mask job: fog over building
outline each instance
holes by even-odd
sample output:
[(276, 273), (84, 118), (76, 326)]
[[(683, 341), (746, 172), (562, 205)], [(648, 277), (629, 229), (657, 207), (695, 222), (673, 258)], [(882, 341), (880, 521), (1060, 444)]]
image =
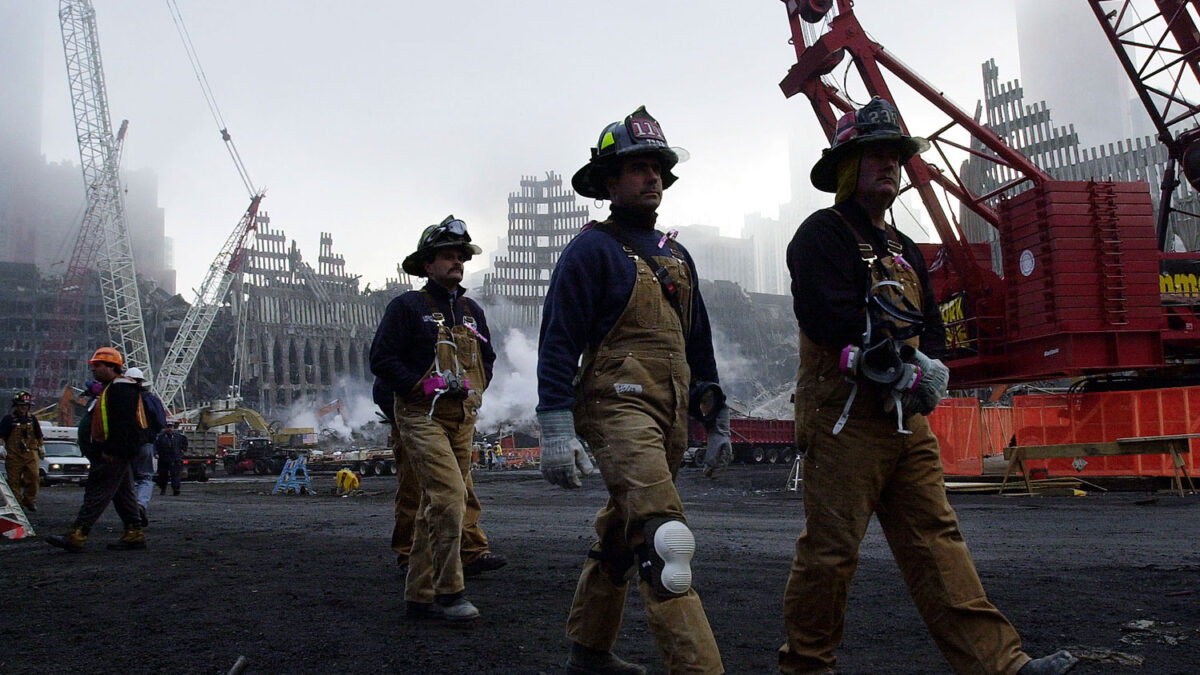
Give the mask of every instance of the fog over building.
[(1069, 2), (1038, 0), (1015, 0), (1020, 74), (1027, 101), (1045, 101), (1059, 124), (1073, 124), (1083, 146), (1094, 146), (1154, 133), (1148, 117), (1137, 98), (1130, 82), (1089, 5), (1084, 2)]
[[(45, 9), (41, 3), (0, 2), (0, 25), (25, 27), (8, 33), (11, 39), (0, 41), (0, 92), (0, 200), (0, 261), (33, 262), (44, 276), (63, 275), (71, 258), (86, 203), (85, 187), (78, 163), (46, 163), (41, 148), (44, 86), (68, 87), (68, 82), (43, 82), (44, 37), (41, 20)], [(149, 169), (122, 172), (127, 224), (132, 242), (136, 272), (173, 295), (176, 277), (170, 251), (170, 239), (165, 236), (165, 213), (158, 203), (157, 173)]]

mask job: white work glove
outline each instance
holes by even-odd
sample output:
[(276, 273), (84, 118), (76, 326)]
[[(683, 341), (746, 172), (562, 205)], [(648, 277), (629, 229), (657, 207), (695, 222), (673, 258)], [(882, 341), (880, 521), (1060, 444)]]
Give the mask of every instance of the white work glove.
[(729, 409), (726, 405), (718, 413), (711, 428), (707, 429), (707, 448), (704, 458), (704, 475), (709, 478), (713, 477), (715, 472), (721, 465), (722, 457), (730, 456), (732, 452), (730, 433), (730, 416)]
[(565, 488), (582, 487), (581, 476), (591, 475), (596, 471), (581, 443), (576, 436), (572, 412), (566, 409), (542, 412), (537, 414), (541, 429), (541, 452), (540, 467), (544, 478), (550, 482)]
[(45, 460), (45, 455), (44, 446), (39, 446), (37, 449), (37, 453), (39, 457), (39, 460)]
[(919, 350), (914, 350), (913, 360), (922, 370), (921, 379), (914, 391), (906, 395), (904, 399), (904, 409), (906, 414), (913, 412), (925, 415), (931, 414), (940, 401), (947, 396), (947, 392), (949, 373), (948, 367), (939, 359), (931, 359)]

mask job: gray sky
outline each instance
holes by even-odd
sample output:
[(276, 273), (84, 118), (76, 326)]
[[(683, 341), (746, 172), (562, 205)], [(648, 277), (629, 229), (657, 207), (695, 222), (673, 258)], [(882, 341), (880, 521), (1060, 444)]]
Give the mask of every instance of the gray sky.
[[(670, 143), (689, 149), (693, 159), (677, 169), (680, 180), (667, 194), (659, 223), (670, 225), (711, 224), (736, 237), (746, 212), (774, 215), (779, 204), (790, 200), (789, 143), (809, 167), (825, 144), (806, 99), (784, 99), (777, 85), (794, 61), (784, 5), (777, 0), (611, 0), (605, 3), (553, 0), (436, 2), (272, 0), (177, 0), (217, 101), (254, 182), (269, 189), (263, 207), (314, 262), (319, 232), (330, 231), (350, 270), (377, 286), (412, 249), (421, 228), (451, 213), (464, 219), (488, 253), (506, 229), (507, 199), (524, 175), (562, 174), (565, 181), (584, 162), (602, 127), (644, 104), (660, 120)], [(113, 122), (130, 119), (123, 165), (156, 170), (168, 237), (174, 238), (180, 292), (196, 287), (249, 201), (202, 97), (165, 3), (161, 0), (94, 0)], [(1012, 0), (859, 0), (855, 13), (874, 38), (969, 111), (981, 96), (980, 63), (995, 57), (1004, 81), (1019, 76)], [(48, 160), (78, 162), (55, 3), (46, 0), (43, 152)], [(899, 101), (913, 133), (931, 132), (941, 121)]]

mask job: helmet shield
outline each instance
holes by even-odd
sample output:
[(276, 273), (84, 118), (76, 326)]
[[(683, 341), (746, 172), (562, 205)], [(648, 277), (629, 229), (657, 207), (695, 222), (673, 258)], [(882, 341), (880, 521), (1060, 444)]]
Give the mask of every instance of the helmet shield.
[(851, 155), (869, 145), (887, 145), (895, 147), (901, 152), (901, 164), (931, 147), (927, 139), (905, 135), (901, 128), (899, 115), (894, 105), (881, 97), (875, 97), (859, 110), (846, 113), (838, 121), (831, 147), (823, 151), (822, 155), (810, 172), (810, 180), (817, 189), (832, 193), (837, 192), (837, 168), (842, 159)]
[(691, 155), (682, 148), (669, 146), (659, 122), (646, 111), (645, 106), (641, 106), (622, 121), (609, 124), (602, 131), (595, 147), (591, 149), (591, 160), (577, 171), (572, 178), (572, 186), (579, 195), (600, 199), (609, 199), (609, 194), (605, 182), (607, 177), (618, 170), (623, 159), (634, 154), (655, 154), (661, 164), (663, 189), (670, 187), (678, 178), (670, 171), (676, 164), (687, 160)]
[(419, 237), (416, 251), (406, 257), (402, 264), (404, 271), (412, 276), (422, 277), (426, 276), (424, 266), (426, 260), (434, 255), (437, 250), (445, 248), (456, 248), (465, 252), (468, 257), (481, 254), (483, 249), (471, 243), (471, 237), (464, 222), (450, 214), (439, 223), (425, 228)]

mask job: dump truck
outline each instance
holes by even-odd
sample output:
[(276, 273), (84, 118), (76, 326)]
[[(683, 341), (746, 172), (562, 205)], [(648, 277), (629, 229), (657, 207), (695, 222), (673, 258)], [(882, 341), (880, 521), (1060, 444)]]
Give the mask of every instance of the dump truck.
[[(742, 417), (733, 417), (730, 421), (733, 455), (730, 461), (748, 464), (777, 463), (792, 464), (796, 454), (794, 419), (769, 419)], [(702, 465), (707, 449), (707, 433), (702, 424), (694, 420), (689, 420), (689, 447), (695, 450), (690, 454), (694, 465)]]

